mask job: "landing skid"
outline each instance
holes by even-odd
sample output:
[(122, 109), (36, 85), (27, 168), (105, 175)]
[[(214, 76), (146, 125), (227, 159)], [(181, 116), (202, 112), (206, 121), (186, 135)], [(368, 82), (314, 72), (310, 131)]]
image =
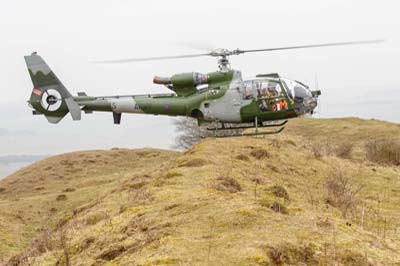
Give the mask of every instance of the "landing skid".
[(238, 124), (238, 126), (234, 126), (232, 125), (228, 126), (223, 123), (221, 127), (220, 127), (218, 122), (217, 128), (215, 127), (207, 127), (207, 130), (211, 131), (220, 130), (230, 130), (241, 129), (258, 128), (262, 128), (279, 127), (283, 126), (289, 121), (287, 120), (286, 120), (281, 123), (273, 124), (264, 124), (264, 122), (263, 122), (259, 125), (255, 125), (255, 123), (250, 124), (252, 125), (241, 126), (241, 124)]
[(239, 137), (246, 136), (251, 136), (268, 135), (278, 134), (281, 133), (284, 129), (284, 127), (281, 128), (275, 131), (261, 131), (263, 132), (257, 131), (253, 133), (241, 133), (229, 135), (218, 135), (218, 133), (215, 134), (214, 137), (219, 138)]
[[(221, 138), (235, 137), (248, 136), (269, 135), (281, 133), (284, 129), (284, 125), (289, 121), (287, 120), (280, 123), (266, 124), (262, 122), (258, 124), (257, 117), (254, 123), (250, 124), (227, 125), (223, 123), (220, 124), (217, 120), (214, 128), (208, 127), (207, 130), (214, 131), (214, 137)], [(273, 127), (282, 127), (277, 130), (273, 131), (259, 131), (260, 128), (270, 128)], [(255, 132), (251, 133), (243, 133), (243, 129), (255, 128)], [(229, 135), (228, 131), (232, 131)], [(223, 132), (223, 134), (219, 134), (219, 132)]]

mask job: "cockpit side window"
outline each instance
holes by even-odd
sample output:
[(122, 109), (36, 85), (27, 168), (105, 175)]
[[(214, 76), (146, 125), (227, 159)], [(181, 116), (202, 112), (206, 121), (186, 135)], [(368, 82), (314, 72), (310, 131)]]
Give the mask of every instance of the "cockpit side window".
[(275, 80), (266, 80), (257, 79), (255, 80), (249, 80), (244, 82), (243, 84), (242, 91), (242, 95), (243, 99), (247, 100), (255, 98), (259, 99), (263, 98), (267, 98), (282, 97), (286, 95), (283, 93), (283, 89), (279, 81)]
[(280, 85), (278, 82), (269, 80), (261, 80), (263, 81), (259, 81), (259, 85), (256, 90), (257, 92), (257, 98), (264, 98), (277, 97), (282, 96), (282, 90)]
[(298, 98), (303, 98), (301, 99), (307, 98), (312, 96), (311, 94), (310, 96), (309, 90), (299, 84), (297, 84), (294, 88), (295, 93), (295, 97)]
[(282, 82), (286, 88), (288, 92), (288, 95), (293, 99), (302, 99), (312, 97), (312, 95), (309, 89), (303, 84), (302, 83), (287, 79), (282, 79)]
[(290, 97), (288, 98), (294, 99), (294, 90), (291, 90), (285, 81), (285, 80), (282, 79), (281, 82), (282, 80), (283, 86), (284, 86), (288, 96)]

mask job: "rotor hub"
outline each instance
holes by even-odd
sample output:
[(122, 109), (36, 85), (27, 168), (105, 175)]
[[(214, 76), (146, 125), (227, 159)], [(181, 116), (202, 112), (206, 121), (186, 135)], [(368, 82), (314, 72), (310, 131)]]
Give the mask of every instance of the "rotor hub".
[(52, 105), (57, 103), (57, 97), (53, 95), (49, 95), (46, 99), (47, 104)]

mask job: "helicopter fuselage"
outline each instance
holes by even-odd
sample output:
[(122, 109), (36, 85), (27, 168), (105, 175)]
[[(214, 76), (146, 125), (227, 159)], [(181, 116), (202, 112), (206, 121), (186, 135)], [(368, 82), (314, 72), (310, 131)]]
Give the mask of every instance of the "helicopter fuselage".
[[(187, 82), (186, 87), (178, 87), (179, 93), (117, 96), (89, 97), (74, 97), (75, 101), (87, 112), (96, 111), (106, 111), (118, 114), (125, 113), (135, 113), (176, 116), (187, 116), (195, 118), (202, 122), (218, 121), (228, 123), (246, 123), (253, 122), (257, 116), (258, 122), (292, 118), (309, 113), (312, 113), (317, 104), (318, 92), (312, 92), (304, 85), (298, 82), (280, 78), (278, 74), (258, 75), (254, 79), (243, 80), (240, 71), (233, 70), (228, 72), (214, 72), (206, 75), (211, 82), (200, 84)], [(187, 77), (198, 75), (198, 73), (188, 73)], [(297, 94), (304, 93), (296, 98), (294, 94), (297, 89)], [(170, 90), (174, 90), (174, 86), (169, 86)], [(218, 81), (212, 83), (213, 78)], [(287, 84), (291, 81), (295, 84)]]
[(231, 123), (235, 124), (255, 122), (261, 124), (266, 121), (280, 120), (292, 118), (313, 112), (317, 105), (318, 91), (313, 92), (305, 85), (299, 82), (282, 78), (277, 74), (261, 74), (251, 79), (243, 80), (240, 71), (224, 69), (206, 74), (194, 73), (177, 74), (169, 78), (154, 77), (154, 83), (164, 85), (174, 93), (168, 94), (157, 94), (114, 96), (88, 96), (80, 91), (77, 96), (72, 96), (41, 57), (35, 53), (25, 57), (30, 75), (34, 86), (28, 103), (34, 109), (33, 113), (45, 115), (49, 122), (57, 123), (69, 112), (74, 120), (80, 120), (82, 111), (86, 113), (101, 112), (109, 112), (113, 114), (114, 123), (119, 125), (122, 113), (134, 113), (160, 115), (192, 117), (198, 119), (199, 123), (212, 122)]

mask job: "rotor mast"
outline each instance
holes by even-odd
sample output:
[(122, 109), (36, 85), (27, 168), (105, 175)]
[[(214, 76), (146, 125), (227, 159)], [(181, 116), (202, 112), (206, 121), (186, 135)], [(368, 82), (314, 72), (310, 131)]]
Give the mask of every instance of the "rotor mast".
[(234, 50), (222, 49), (215, 49), (209, 53), (210, 56), (219, 58), (218, 59), (218, 67), (221, 72), (227, 72), (231, 70), (231, 65), (229, 60), (229, 56), (234, 55), (238, 55), (244, 52), (238, 49)]

